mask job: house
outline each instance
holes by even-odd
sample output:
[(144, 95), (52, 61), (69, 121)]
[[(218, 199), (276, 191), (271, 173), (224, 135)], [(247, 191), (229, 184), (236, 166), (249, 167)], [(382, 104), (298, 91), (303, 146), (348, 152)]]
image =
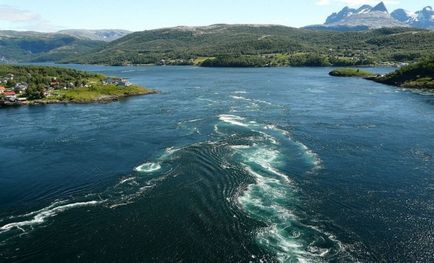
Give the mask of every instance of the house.
[(0, 86), (0, 94), (3, 94), (6, 90), (7, 89), (3, 86)]
[(128, 87), (132, 85), (127, 79), (122, 79), (116, 84), (119, 86), (121, 86)]
[(15, 102), (17, 99), (16, 93), (13, 91), (7, 91), (3, 93), (3, 94), (5, 98), (5, 100), (12, 102)]
[(14, 88), (14, 90), (20, 94), (24, 93), (27, 89), (28, 88), (28, 84), (24, 82), (22, 83), (17, 83)]
[(6, 75), (6, 79), (9, 80), (13, 80), (14, 78), (14, 74), (9, 73), (9, 74)]
[(123, 78), (108, 78), (105, 80), (103, 80), (103, 84), (106, 85), (113, 85), (127, 87), (132, 85), (127, 79)]

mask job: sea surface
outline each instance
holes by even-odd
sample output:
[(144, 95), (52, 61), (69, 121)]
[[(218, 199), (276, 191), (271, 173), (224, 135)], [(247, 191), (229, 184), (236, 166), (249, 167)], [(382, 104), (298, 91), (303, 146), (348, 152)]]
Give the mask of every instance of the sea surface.
[[(67, 65), (74, 68), (129, 78), (131, 82), (159, 90), (160, 94), (130, 98), (109, 104), (31, 106), (0, 109), (0, 262), (434, 262), (434, 94), (404, 90), (355, 78), (335, 78), (327, 76), (331, 68), (268, 68), (254, 69), (179, 67), (116, 67)], [(375, 68), (375, 72), (384, 73), (393, 69)]]

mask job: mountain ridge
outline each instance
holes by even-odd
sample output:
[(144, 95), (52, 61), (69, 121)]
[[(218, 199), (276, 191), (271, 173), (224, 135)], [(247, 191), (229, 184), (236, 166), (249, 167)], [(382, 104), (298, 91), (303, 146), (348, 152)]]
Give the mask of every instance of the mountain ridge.
[(69, 29), (65, 30), (61, 30), (56, 33), (63, 34), (64, 34), (76, 37), (80, 39), (93, 40), (99, 41), (110, 42), (116, 40), (125, 36), (133, 32), (131, 32), (131, 31), (119, 29), (99, 29), (95, 30), (83, 29)]
[(428, 6), (419, 11), (412, 13), (402, 9), (396, 9), (390, 14), (384, 2), (381, 2), (373, 7), (369, 5), (363, 5), (357, 9), (346, 6), (341, 11), (333, 13), (329, 16), (327, 18), (324, 24), (307, 26), (305, 28), (311, 29), (328, 30), (338, 30), (342, 31), (374, 29), (379, 28), (402, 27), (410, 27), (426, 29), (434, 29), (434, 12), (430, 6)]

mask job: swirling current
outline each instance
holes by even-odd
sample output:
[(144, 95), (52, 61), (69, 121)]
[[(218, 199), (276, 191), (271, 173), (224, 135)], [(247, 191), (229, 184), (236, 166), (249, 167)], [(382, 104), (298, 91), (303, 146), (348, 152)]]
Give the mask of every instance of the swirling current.
[[(0, 262), (174, 262), (351, 262), (408, 261), (429, 262), (433, 260), (434, 236), (433, 229), (434, 185), (432, 151), (434, 147), (434, 94), (406, 91), (357, 79), (335, 79), (327, 75), (327, 69), (207, 69), (191, 67), (113, 67), (67, 66), (129, 78), (133, 82), (161, 90), (160, 94), (129, 99), (110, 104), (76, 105), (53, 105), (1, 110), (0, 169)], [(384, 73), (390, 69), (373, 69)]]

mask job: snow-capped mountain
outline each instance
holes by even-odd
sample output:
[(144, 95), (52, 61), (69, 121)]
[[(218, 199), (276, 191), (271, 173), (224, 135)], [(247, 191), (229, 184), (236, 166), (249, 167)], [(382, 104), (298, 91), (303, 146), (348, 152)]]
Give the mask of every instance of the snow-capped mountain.
[(405, 10), (403, 9), (398, 9), (391, 13), (391, 16), (397, 20), (405, 23), (413, 27), (430, 29), (434, 29), (434, 11), (432, 7), (431, 6), (427, 6), (421, 10), (413, 13)]
[(430, 7), (426, 7), (422, 10), (414, 13), (409, 12), (402, 9), (398, 9), (389, 14), (388, 10), (383, 2), (373, 7), (369, 5), (364, 5), (357, 9), (346, 7), (339, 12), (331, 14), (326, 20), (325, 24), (309, 26), (306, 28), (317, 29), (346, 30), (359, 30), (394, 27), (413, 27), (430, 29), (434, 29), (434, 10)]

